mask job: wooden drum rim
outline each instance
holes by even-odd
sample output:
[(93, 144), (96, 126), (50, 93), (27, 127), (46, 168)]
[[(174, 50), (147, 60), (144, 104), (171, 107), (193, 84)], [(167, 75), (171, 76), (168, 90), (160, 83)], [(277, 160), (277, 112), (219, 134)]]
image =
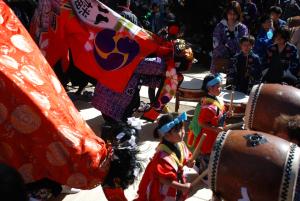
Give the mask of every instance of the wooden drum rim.
[(295, 190), (296, 184), (297, 186), (297, 182), (299, 171), (299, 167), (300, 163), (299, 159), (300, 155), (300, 151), (299, 147), (295, 144), (291, 143), (290, 146), (289, 152), (287, 155), (286, 161), (284, 167), (282, 179), (280, 188), (280, 192), (278, 201), (289, 201), (294, 200)]
[(248, 103), (246, 107), (245, 116), (245, 128), (247, 129), (251, 129), (253, 125), (253, 117), (254, 115), (257, 102), (260, 95), (260, 92), (264, 84), (258, 84), (260, 85), (255, 85), (252, 89), (250, 94)]
[[(300, 156), (300, 148), (296, 144), (290, 143), (282, 171), (282, 175), (280, 187), (278, 197), (278, 201), (290, 201), (294, 200), (295, 192), (298, 178), (299, 174)], [(222, 151), (228, 137), (232, 131), (228, 130), (227, 132), (222, 132), (218, 135), (210, 157), (210, 160), (208, 168), (208, 175), (209, 187), (213, 192), (217, 192), (217, 180), (218, 172), (220, 164), (220, 159), (222, 155)]]
[(179, 87), (178, 90), (179, 91), (187, 91), (196, 92), (200, 92), (204, 90), (199, 89), (201, 88), (197, 89), (185, 88), (183, 88)]
[(228, 132), (222, 132), (218, 135), (213, 148), (210, 158), (209, 167), (208, 165), (209, 172), (208, 176), (209, 184), (210, 189), (214, 192), (216, 192), (217, 177), (219, 162), (222, 150), (225, 143), (227, 137), (231, 131), (231, 130), (226, 131)]

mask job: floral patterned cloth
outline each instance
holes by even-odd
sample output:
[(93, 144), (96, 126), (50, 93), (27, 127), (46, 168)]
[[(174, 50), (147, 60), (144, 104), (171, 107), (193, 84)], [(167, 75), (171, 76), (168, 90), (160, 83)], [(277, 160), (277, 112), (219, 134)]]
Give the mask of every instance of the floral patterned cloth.
[(244, 36), (248, 35), (248, 31), (247, 27), (243, 24), (242, 23), (238, 23), (236, 24), (233, 32), (229, 31), (227, 22), (224, 18), (220, 23), (217, 24), (214, 30), (213, 35), (213, 52), (212, 59), (211, 72), (215, 72), (214, 60), (220, 58), (230, 58), (240, 51), (239, 44), (239, 39)]

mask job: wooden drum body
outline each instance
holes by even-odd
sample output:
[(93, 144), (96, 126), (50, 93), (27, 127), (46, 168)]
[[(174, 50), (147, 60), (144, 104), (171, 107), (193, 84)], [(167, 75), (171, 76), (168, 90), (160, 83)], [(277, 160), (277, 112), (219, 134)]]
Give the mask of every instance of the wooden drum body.
[(195, 78), (184, 77), (184, 79), (182, 83), (178, 88), (176, 93), (175, 112), (177, 112), (179, 108), (180, 101), (184, 101), (199, 102), (201, 97), (205, 96), (205, 93), (201, 88), (203, 80), (202, 80)]
[(282, 114), (291, 115), (295, 115), (300, 114), (300, 90), (291, 86), (276, 84), (260, 84), (253, 87), (249, 96), (249, 101), (246, 108), (245, 119), (245, 125), (246, 129), (257, 130), (269, 133), (273, 133), (275, 119)]
[(245, 130), (238, 130), (225, 132), (219, 134), (215, 143), (213, 151), (211, 155), (209, 166), (209, 179), (210, 187), (215, 194), (227, 201), (249, 200), (254, 201), (292, 201), (294, 197), (294, 193), (298, 175), (300, 154), (299, 148), (295, 145), (275, 136), (260, 132)]

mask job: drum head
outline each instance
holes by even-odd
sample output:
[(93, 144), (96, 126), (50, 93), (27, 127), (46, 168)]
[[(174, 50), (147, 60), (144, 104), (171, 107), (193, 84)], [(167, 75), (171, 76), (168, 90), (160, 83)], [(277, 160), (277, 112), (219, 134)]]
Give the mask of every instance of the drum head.
[[(205, 76), (209, 74), (209, 72), (205, 73), (203, 73), (203, 75), (198, 77), (198, 76), (196, 77), (192, 75), (184, 75), (184, 79), (181, 85), (180, 86), (181, 89), (197, 90), (201, 89), (203, 82)], [(226, 83), (226, 74), (221, 73), (222, 81), (222, 85), (225, 85)]]
[[(248, 96), (245, 94), (241, 92), (235, 91), (233, 91), (233, 103), (236, 104), (247, 104), (248, 102), (249, 96)], [(222, 90), (220, 96), (221, 99), (226, 103), (230, 103), (231, 99), (231, 90)]]
[(180, 88), (185, 89), (196, 90), (200, 90), (203, 82), (203, 80), (195, 78), (185, 77), (184, 76), (184, 80), (180, 86)]

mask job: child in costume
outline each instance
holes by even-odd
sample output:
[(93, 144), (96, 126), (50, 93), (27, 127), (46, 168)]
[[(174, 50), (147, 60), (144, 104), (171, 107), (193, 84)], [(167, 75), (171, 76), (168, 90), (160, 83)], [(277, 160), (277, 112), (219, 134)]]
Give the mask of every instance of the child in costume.
[(232, 64), (228, 67), (227, 81), (227, 85), (231, 84), (234, 90), (247, 94), (249, 94), (251, 90), (254, 85), (259, 84), (262, 78), (262, 74), (261, 70), (262, 70), (260, 58), (255, 54), (253, 53), (252, 48), (256, 39), (252, 36), (243, 36), (240, 41), (241, 52), (235, 55), (232, 59)]
[(156, 200), (154, 201), (175, 200), (185, 200), (187, 194), (191, 189), (191, 183), (186, 183), (185, 177), (183, 173), (183, 166), (193, 167), (194, 162), (189, 160), (191, 154), (183, 141), (184, 136), (185, 134), (183, 122), (188, 119), (185, 112), (175, 119), (170, 115), (164, 115), (159, 119), (158, 126), (154, 132), (155, 137), (161, 136), (162, 139), (156, 150), (156, 153), (148, 165), (139, 186), (138, 197), (135, 201), (148, 201)]
[(224, 104), (221, 100), (218, 99), (218, 95), (220, 95), (221, 91), (220, 85), (222, 80), (219, 74), (214, 75), (210, 74), (205, 77), (203, 82), (202, 89), (207, 94), (201, 99), (199, 104), (197, 105), (193, 120), (190, 125), (190, 129), (188, 135), (187, 144), (192, 150), (196, 148), (199, 142), (201, 137), (204, 133), (207, 134), (205, 139), (201, 148), (201, 153), (205, 162), (208, 163), (209, 158), (209, 154), (210, 154), (214, 143), (219, 132), (223, 131), (224, 123), (226, 116)]

